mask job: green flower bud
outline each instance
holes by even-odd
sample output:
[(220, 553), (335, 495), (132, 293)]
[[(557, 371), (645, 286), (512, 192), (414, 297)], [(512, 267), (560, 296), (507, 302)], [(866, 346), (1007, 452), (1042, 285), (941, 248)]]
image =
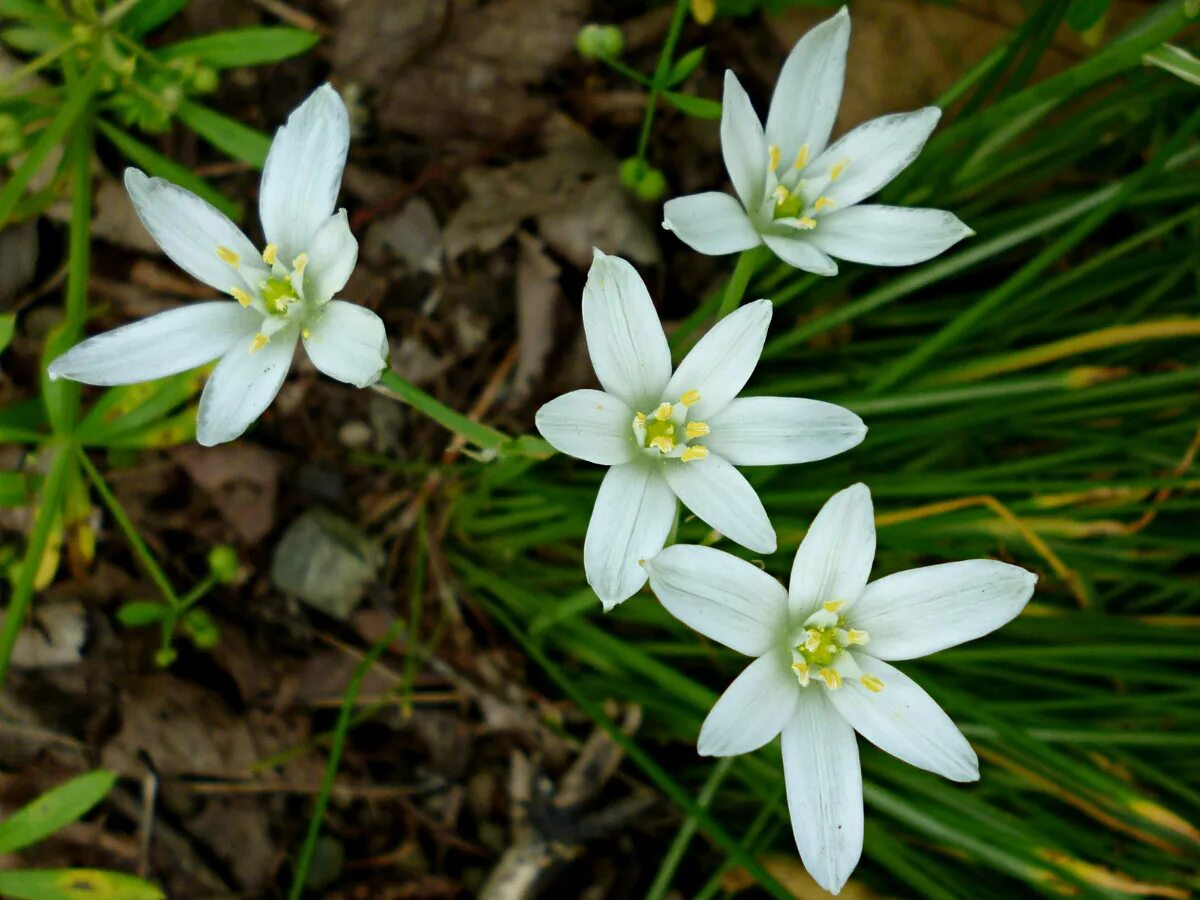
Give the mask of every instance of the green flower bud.
[(155, 654), (154, 661), (157, 666), (164, 669), (170, 667), (177, 658), (177, 653), (172, 647), (168, 646), (159, 649)]
[(216, 70), (208, 66), (201, 65), (197, 65), (191, 80), (191, 84), (194, 90), (198, 93), (210, 93), (215, 90), (218, 84), (218, 76)]
[(196, 607), (185, 614), (181, 623), (184, 630), (198, 649), (210, 649), (216, 645), (219, 640), (219, 629), (212, 617), (205, 611)]
[(230, 546), (221, 544), (211, 548), (208, 555), (208, 562), (211, 574), (219, 583), (230, 584), (236, 580), (240, 565), (236, 551)]
[(590, 59), (616, 58), (622, 53), (624, 44), (623, 34), (617, 26), (591, 23), (582, 27), (576, 36), (576, 46), (580, 55)]
[(619, 172), (621, 183), (643, 201), (649, 202), (657, 200), (664, 196), (667, 190), (667, 183), (665, 177), (661, 171), (648, 164), (645, 160), (634, 157), (622, 162)]

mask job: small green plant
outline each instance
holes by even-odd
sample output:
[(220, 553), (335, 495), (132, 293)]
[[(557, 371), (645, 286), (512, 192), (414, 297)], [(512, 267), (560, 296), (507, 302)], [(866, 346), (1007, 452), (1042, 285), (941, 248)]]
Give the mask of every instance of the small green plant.
[[(85, 815), (108, 795), (116, 781), (116, 775), (110, 771), (98, 770), (77, 777), (43, 794), (0, 822), (0, 854), (13, 853), (38, 843)], [(83, 900), (87, 898), (119, 898), (123, 900), (160, 900), (165, 896), (156, 886), (142, 879), (118, 872), (84, 868), (59, 869), (17, 869), (0, 871), (0, 895), (13, 900)]]

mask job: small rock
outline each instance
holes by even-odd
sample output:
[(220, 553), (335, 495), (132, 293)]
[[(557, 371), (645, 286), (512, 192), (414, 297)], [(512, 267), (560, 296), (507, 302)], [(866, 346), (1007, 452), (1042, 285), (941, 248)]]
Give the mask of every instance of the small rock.
[(374, 578), (381, 562), (381, 553), (377, 545), (353, 523), (325, 510), (314, 509), (305, 513), (288, 527), (274, 552), (271, 575), (274, 585), (280, 590), (337, 619), (345, 620), (361, 601), (367, 586)]
[[(73, 665), (81, 661), (81, 650), (87, 636), (87, 624), (82, 604), (76, 601), (35, 604), (33, 610), (33, 622), (20, 630), (12, 652), (12, 665), (17, 668), (36, 669)], [(0, 624), (5, 617), (0, 614)]]
[(369, 444), (372, 438), (372, 430), (368, 424), (360, 420), (352, 420), (343, 424), (339, 430), (339, 440), (342, 445), (351, 449), (361, 449)]

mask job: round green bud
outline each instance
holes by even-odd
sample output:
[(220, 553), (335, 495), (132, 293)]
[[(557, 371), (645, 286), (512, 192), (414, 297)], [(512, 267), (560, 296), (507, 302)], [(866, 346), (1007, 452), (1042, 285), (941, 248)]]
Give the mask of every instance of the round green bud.
[(211, 649), (219, 642), (219, 629), (212, 617), (202, 609), (195, 608), (188, 611), (184, 616), (181, 624), (184, 630), (198, 649)]
[(219, 583), (228, 584), (236, 580), (240, 564), (236, 551), (230, 546), (221, 544), (211, 548), (208, 555), (208, 562), (211, 574)]
[(154, 660), (157, 666), (164, 669), (170, 667), (177, 658), (177, 653), (171, 646), (166, 646), (161, 648), (155, 653)]
[(198, 93), (206, 94), (210, 93), (216, 89), (218, 85), (218, 76), (216, 70), (211, 67), (198, 64), (192, 76), (191, 82), (193, 89)]
[(576, 37), (576, 46), (579, 53), (586, 58), (591, 59), (616, 58), (622, 53), (624, 45), (623, 34), (617, 26), (589, 23), (581, 28)]
[(643, 201), (649, 202), (657, 200), (664, 196), (667, 191), (667, 182), (662, 172), (649, 164), (643, 159), (632, 157), (622, 162), (619, 171), (621, 183)]

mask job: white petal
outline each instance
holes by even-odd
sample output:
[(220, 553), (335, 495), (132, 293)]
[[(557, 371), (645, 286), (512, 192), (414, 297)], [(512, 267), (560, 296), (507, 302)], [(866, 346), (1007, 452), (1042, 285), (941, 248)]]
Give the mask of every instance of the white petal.
[(836, 263), (809, 240), (808, 232), (798, 232), (794, 235), (764, 234), (763, 239), (766, 244), (781, 260), (799, 269), (823, 276), (832, 276), (837, 274), (838, 270)]
[(917, 658), (983, 636), (1005, 625), (1019, 614), (1032, 595), (1037, 577), (1023, 568), (994, 560), (980, 559), (929, 566), (896, 573), (868, 584), (853, 609), (853, 626), (869, 632), (870, 642), (864, 649), (873, 656), (889, 660)]
[(792, 718), (801, 689), (790, 667), (791, 657), (787, 648), (779, 647), (757, 658), (734, 680), (718, 700), (703, 723), (698, 739), (698, 754), (705, 756), (732, 756), (757, 750), (776, 737)]
[(217, 359), (241, 339), (249, 340), (257, 329), (261, 316), (230, 301), (216, 301), (189, 305), (166, 311), (93, 337), (77, 345), (51, 363), (48, 371), (52, 379), (64, 378), (94, 385), (119, 385), (151, 380), (191, 369)]
[(974, 232), (950, 212), (934, 209), (897, 207), (877, 205), (858, 205), (824, 216), (808, 237), (813, 245), (831, 256), (855, 262), (884, 266), (912, 265), (935, 257)]
[(742, 390), (756, 367), (762, 352), (773, 310), (770, 300), (760, 299), (739, 308), (712, 327), (689, 352), (671, 378), (662, 394), (662, 400), (677, 402), (686, 391), (698, 391), (701, 397), (688, 411), (689, 421), (703, 421), (717, 414)]
[(863, 843), (863, 805), (861, 772), (857, 743), (853, 729), (830, 706), (824, 689), (814, 685), (801, 691), (793, 718), (782, 731), (782, 752), (787, 798), (794, 837), (805, 866), (810, 874), (825, 890), (837, 894), (852, 873), (860, 857)]
[(309, 325), (310, 335), (304, 339), (305, 348), (315, 367), (328, 376), (360, 388), (368, 387), (378, 381), (387, 363), (388, 344), (384, 324), (378, 315), (362, 306), (345, 301), (338, 300), (329, 302), (321, 308), (318, 319)]
[(584, 563), (587, 580), (607, 610), (629, 598), (645, 583), (648, 574), (640, 562), (659, 553), (675, 521), (676, 503), (674, 495), (657, 470), (640, 461), (611, 467), (602, 481), (585, 538)]
[[(125, 172), (125, 185), (140, 220), (165, 253), (181, 268), (197, 279), (227, 295), (232, 288), (245, 289), (248, 283), (255, 284), (266, 275), (257, 249), (227, 217), (196, 195), (160, 178), (149, 178), (138, 169), (128, 168)], [(238, 265), (236, 269), (218, 255), (218, 247), (237, 255)]]
[(663, 226), (674, 233), (693, 250), (706, 255), (722, 255), (743, 251), (759, 245), (762, 239), (742, 206), (733, 196), (719, 192), (706, 192), (672, 199), (665, 204)]
[(735, 399), (708, 422), (712, 431), (705, 441), (708, 447), (735, 465), (770, 465), (804, 463), (827, 458), (857, 446), (865, 437), (867, 428), (859, 417), (843, 407), (821, 401), (796, 398), (751, 397)]
[(318, 229), (333, 214), (348, 151), (350, 134), (348, 115), (344, 103), (331, 85), (325, 84), (312, 93), (289, 117), (287, 123), (277, 130), (264, 167), (260, 191), (260, 217), (268, 241), (277, 245), (282, 258), (288, 261), (301, 252), (311, 252), (311, 243)]
[(792, 49), (780, 73), (773, 95), (766, 126), (767, 143), (781, 147), (783, 164), (792, 164), (802, 145), (809, 144), (809, 159), (815, 159), (825, 148), (837, 114), (843, 87), (847, 51), (850, 35), (850, 19), (847, 7), (843, 7), (837, 14), (809, 31)]
[(252, 350), (252, 338), (236, 344), (224, 355), (206, 384), (200, 400), (197, 422), (197, 439), (202, 445), (210, 446), (236, 439), (268, 407), (278, 392), (290, 366), (298, 336), (298, 328), (289, 327), (275, 333), (266, 345), (256, 350)]
[(884, 684), (880, 692), (871, 691), (855, 680), (847, 679), (839, 689), (827, 692), (834, 707), (861, 735), (881, 749), (912, 765), (960, 782), (975, 781), (979, 776), (977, 755), (950, 718), (924, 690), (905, 674), (887, 663), (863, 653), (854, 653), (854, 658), (864, 674), (876, 677)]
[(937, 107), (927, 107), (916, 111), (885, 116), (867, 122), (857, 127), (830, 146), (810, 167), (815, 175), (823, 175), (839, 164), (845, 164), (839, 176), (827, 186), (823, 193), (840, 208), (845, 208), (877, 192), (915, 159), (940, 118), (941, 112)]
[(840, 601), (849, 606), (857, 600), (867, 582), (875, 554), (876, 540), (873, 509), (869, 488), (860, 483), (838, 492), (826, 502), (813, 521), (798, 550), (792, 568), (789, 589), (789, 602), (793, 624), (800, 622), (827, 601)]
[(647, 411), (655, 407), (671, 373), (670, 350), (657, 313), (642, 279), (633, 266), (623, 259), (606, 255), (596, 250), (583, 295), (583, 321), (590, 357), (597, 376), (606, 391), (619, 397), (636, 410)]
[(678, 619), (707, 637), (748, 656), (762, 656), (782, 641), (786, 625), (787, 593), (777, 580), (758, 567), (728, 553), (709, 547), (675, 544), (645, 562), (651, 588), (667, 610)]
[(346, 284), (355, 267), (358, 254), (358, 244), (350, 230), (346, 210), (342, 209), (326, 220), (318, 229), (309, 247), (309, 265), (306, 270), (305, 284), (309, 299), (322, 304), (333, 298)]
[(536, 427), (543, 437), (556, 449), (571, 456), (601, 465), (617, 465), (628, 462), (636, 456), (632, 427), (634, 411), (619, 398), (598, 390), (584, 389), (564, 394), (543, 405), (535, 416)]
[(687, 462), (671, 461), (664, 468), (668, 483), (684, 505), (716, 531), (749, 549), (764, 554), (774, 553), (777, 545), (775, 532), (755, 490), (738, 470), (717, 454), (711, 452), (706, 458)]
[(727, 70), (725, 76), (722, 115), (720, 127), (721, 145), (727, 172), (738, 196), (747, 210), (756, 210), (764, 198), (766, 173), (769, 167), (769, 154), (761, 123), (746, 93), (733, 73)]

